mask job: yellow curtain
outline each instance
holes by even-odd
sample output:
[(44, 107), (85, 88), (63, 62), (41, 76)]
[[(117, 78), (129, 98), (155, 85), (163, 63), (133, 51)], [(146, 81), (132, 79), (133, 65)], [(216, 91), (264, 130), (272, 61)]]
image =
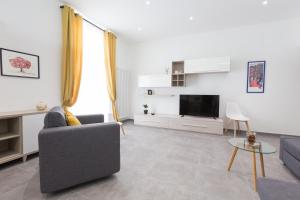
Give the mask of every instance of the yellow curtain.
[(116, 101), (117, 97), (116, 90), (116, 37), (113, 33), (109, 32), (105, 32), (104, 35), (104, 43), (105, 63), (106, 69), (107, 83), (108, 91), (112, 106), (112, 113), (114, 118), (118, 123), (119, 121), (119, 115), (116, 106)]
[(75, 14), (73, 9), (65, 5), (62, 10), (63, 47), (62, 52), (62, 104), (64, 108), (70, 107), (76, 103), (77, 99), (80, 86), (82, 66), (82, 17), (77, 14)]

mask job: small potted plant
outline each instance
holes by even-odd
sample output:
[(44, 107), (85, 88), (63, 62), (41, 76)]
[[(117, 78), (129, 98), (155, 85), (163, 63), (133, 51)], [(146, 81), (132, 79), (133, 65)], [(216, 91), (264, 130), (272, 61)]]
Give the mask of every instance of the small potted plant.
[(144, 109), (144, 113), (145, 115), (148, 114), (148, 105), (147, 104), (143, 104)]

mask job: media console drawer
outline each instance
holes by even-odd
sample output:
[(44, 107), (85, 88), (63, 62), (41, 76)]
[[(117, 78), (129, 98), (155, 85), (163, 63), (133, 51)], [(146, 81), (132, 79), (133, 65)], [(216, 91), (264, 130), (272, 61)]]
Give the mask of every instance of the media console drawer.
[(218, 121), (215, 122), (211, 121), (197, 121), (181, 119), (172, 119), (174, 120), (170, 120), (170, 127), (173, 129), (183, 130), (190, 131), (206, 133), (221, 134), (223, 134), (223, 123), (221, 123)]
[(160, 117), (149, 115), (135, 115), (134, 119), (134, 123), (137, 125), (141, 125), (148, 126), (164, 128), (169, 128), (169, 122), (168, 118)]
[(135, 115), (134, 116), (134, 124), (139, 125), (166, 128), (172, 129), (189, 131), (205, 133), (219, 134), (223, 134), (223, 120), (221, 119), (204, 118), (196, 117), (181, 117), (177, 115), (149, 115), (137, 114)]

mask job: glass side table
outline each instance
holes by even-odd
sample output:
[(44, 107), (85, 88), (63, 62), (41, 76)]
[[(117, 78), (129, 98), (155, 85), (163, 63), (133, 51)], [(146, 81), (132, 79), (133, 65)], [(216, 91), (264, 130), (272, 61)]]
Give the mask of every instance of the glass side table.
[(275, 147), (265, 142), (260, 141), (256, 143), (260, 144), (258, 146), (254, 146), (247, 144), (247, 139), (245, 138), (233, 138), (228, 140), (228, 141), (234, 148), (234, 149), (230, 158), (227, 170), (230, 171), (231, 168), (237, 152), (239, 149), (242, 150), (247, 151), (252, 154), (252, 171), (253, 187), (255, 191), (257, 191), (256, 178), (257, 180), (256, 163), (256, 154), (259, 154), (260, 158), (261, 170), (262, 176), (265, 177), (264, 160), (263, 155), (266, 154), (271, 154), (276, 152), (276, 151)]

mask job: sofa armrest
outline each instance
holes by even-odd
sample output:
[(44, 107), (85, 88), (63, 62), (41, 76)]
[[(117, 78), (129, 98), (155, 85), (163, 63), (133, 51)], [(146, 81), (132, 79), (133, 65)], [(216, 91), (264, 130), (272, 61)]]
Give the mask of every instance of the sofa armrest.
[(99, 123), (103, 123), (104, 121), (104, 115), (102, 114), (95, 114), (93, 115), (80, 115), (76, 116), (81, 123), (82, 124), (88, 124)]
[(280, 136), (280, 146), (279, 157), (282, 162), (283, 160), (284, 143), (283, 145), (284, 141), (289, 140), (300, 140), (300, 137), (298, 136)]
[(108, 176), (119, 171), (120, 169), (120, 126), (116, 123), (100, 123), (77, 126), (71, 126), (51, 128), (41, 130), (38, 137), (39, 143), (40, 182), (41, 192), (52, 192), (84, 182), (92, 180), (96, 178)]

